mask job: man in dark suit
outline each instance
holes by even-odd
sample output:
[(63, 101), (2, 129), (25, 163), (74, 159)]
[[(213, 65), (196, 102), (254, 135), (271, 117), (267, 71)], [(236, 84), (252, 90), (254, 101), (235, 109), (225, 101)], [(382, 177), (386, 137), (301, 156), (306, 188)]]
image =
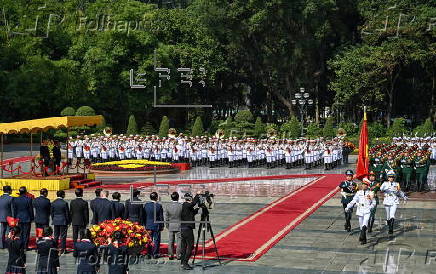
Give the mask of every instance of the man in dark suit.
[(125, 203), (125, 208), (124, 219), (129, 220), (133, 222), (138, 222), (139, 224), (143, 224), (143, 218), (144, 212), (143, 205), (139, 203), (138, 202), (142, 202), (141, 201), (138, 196), (139, 196), (140, 192), (140, 191), (136, 189), (134, 190), (133, 191), (133, 201), (137, 202), (138, 203), (133, 204), (132, 204), (128, 198)]
[(54, 141), (53, 154), (54, 159), (55, 167), (56, 168), (60, 167), (61, 161), (61, 153), (60, 144), (58, 140)]
[(40, 191), (40, 196), (34, 199), (32, 202), (34, 210), (35, 222), (35, 227), (38, 228), (44, 228), (44, 227), (49, 225), (49, 221), (51, 208), (51, 203), (49, 199), (47, 198), (48, 194), (48, 190), (46, 188), (42, 188)]
[(90, 201), (90, 205), (89, 205), (91, 210), (93, 214), (93, 218), (92, 219), (91, 224), (97, 224), (95, 208), (95, 204), (99, 202), (98, 201), (102, 198), (100, 197), (101, 195), (102, 190), (101, 188), (97, 188), (95, 191), (95, 194), (96, 198)]
[(57, 191), (57, 199), (52, 203), (51, 207), (51, 211), (52, 223), (54, 227), (54, 239), (56, 244), (58, 244), (59, 237), (61, 240), (61, 253), (64, 253), (66, 248), (66, 241), (68, 226), (70, 223), (70, 215), (68, 203), (64, 200), (65, 196), (65, 192), (62, 190)]
[(112, 201), (112, 216), (114, 219), (119, 218), (123, 218), (125, 209), (124, 204), (123, 205), (120, 201), (120, 198), (121, 196), (119, 192), (114, 192), (112, 195), (113, 200)]
[(100, 223), (104, 221), (113, 219), (112, 216), (112, 202), (108, 199), (109, 193), (109, 192), (105, 190), (101, 192), (101, 196), (99, 200), (98, 199), (94, 205), (96, 221), (98, 223)]
[[(50, 161), (50, 154), (48, 146), (48, 140), (44, 140), (41, 145), (40, 148), (40, 153), (42, 160), (43, 158), (44, 167), (49, 167)], [(43, 176), (48, 176), (47, 172), (44, 169)]]
[(153, 240), (153, 246), (149, 246), (149, 250), (148, 254), (152, 256), (155, 259), (159, 258), (159, 254), (161, 237), (161, 232), (164, 227), (163, 209), (162, 205), (158, 203), (158, 195), (156, 192), (152, 192), (150, 195), (151, 202), (147, 202), (144, 206), (144, 215), (145, 213), (144, 220), (145, 226), (147, 230), (151, 231), (151, 236)]
[(12, 188), (9, 186), (3, 186), (3, 190), (4, 194), (0, 196), (0, 247), (1, 249), (5, 248), (5, 238), (8, 233), (8, 227), (7, 218), (8, 216), (12, 216), (12, 199), (14, 198), (9, 195), (12, 193)]
[(89, 211), (88, 202), (83, 199), (83, 189), (78, 187), (75, 191), (76, 199), (72, 200), (70, 204), (70, 211), (71, 221), (73, 229), (73, 242), (77, 242), (78, 238), (83, 239), (85, 230), (89, 222)]
[(19, 219), (18, 225), (21, 229), (21, 240), (23, 247), (27, 249), (30, 233), (31, 226), (31, 222), (34, 220), (34, 216), (32, 203), (32, 199), (27, 196), (27, 190), (25, 186), (19, 187), (19, 197), (15, 197), (12, 201), (12, 207), (13, 217)]
[(198, 204), (199, 200), (199, 191), (193, 199), (191, 193), (187, 193), (184, 195), (185, 201), (182, 206), (181, 221), (182, 221), (181, 226), (181, 265), (184, 270), (191, 270), (192, 268), (188, 263), (191, 255), (194, 243), (194, 236), (193, 231), (195, 228), (195, 223), (192, 222), (195, 221), (195, 216), (198, 212), (198, 208), (193, 208)]

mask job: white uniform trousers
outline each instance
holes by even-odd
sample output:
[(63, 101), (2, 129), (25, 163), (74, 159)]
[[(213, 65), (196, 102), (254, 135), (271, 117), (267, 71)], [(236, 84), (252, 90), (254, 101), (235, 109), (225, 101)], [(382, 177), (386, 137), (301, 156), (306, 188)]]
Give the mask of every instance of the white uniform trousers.
[(395, 218), (395, 215), (397, 208), (398, 205), (396, 204), (392, 204), (394, 205), (385, 205), (386, 215), (387, 220), (390, 220), (391, 218)]

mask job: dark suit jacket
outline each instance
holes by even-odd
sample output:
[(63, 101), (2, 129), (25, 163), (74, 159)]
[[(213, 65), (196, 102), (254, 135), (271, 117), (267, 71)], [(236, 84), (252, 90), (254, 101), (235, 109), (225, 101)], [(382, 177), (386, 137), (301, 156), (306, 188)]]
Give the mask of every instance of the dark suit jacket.
[(91, 221), (91, 224), (97, 224), (95, 208), (96, 203), (99, 203), (97, 202), (103, 198), (97, 197), (96, 198), (90, 201), (89, 205), (91, 210), (93, 214), (93, 217)]
[[(187, 202), (185, 201), (182, 205), (182, 209), (181, 218), (182, 222), (191, 221), (195, 221), (195, 216), (198, 212), (198, 208), (194, 209), (195, 205), (199, 202), (199, 196), (197, 195), (193, 198), (193, 202)], [(181, 229), (187, 228), (194, 229), (195, 229), (195, 223), (182, 223), (181, 225)]]
[(43, 159), (50, 159), (50, 155), (48, 146), (44, 145), (45, 146), (40, 146), (40, 155), (41, 155)]
[(14, 218), (19, 218), (20, 222), (25, 223), (29, 223), (33, 221), (34, 219), (33, 208), (32, 203), (32, 199), (24, 195), (21, 196), (12, 198), (12, 207)]
[(99, 268), (98, 257), (98, 250), (95, 244), (91, 242), (86, 240), (82, 240), (74, 243), (74, 247), (73, 256), (77, 258), (77, 273), (96, 273), (98, 266)]
[(4, 194), (0, 196), (0, 222), (7, 222), (6, 217), (11, 216), (12, 216), (12, 201), (13, 197), (7, 194)]
[(164, 225), (163, 223), (155, 223), (155, 219), (157, 221), (163, 222), (164, 221), (163, 214), (163, 208), (161, 204), (152, 202), (147, 202), (144, 206), (144, 214), (145, 212), (144, 220), (145, 226), (147, 230), (149, 230), (158, 231), (163, 229)]
[[(141, 204), (131, 204), (130, 199), (127, 199), (125, 203), (125, 208), (124, 219), (129, 220), (133, 222), (138, 222), (139, 224), (143, 224), (143, 218), (144, 212), (143, 205)], [(139, 198), (135, 197), (133, 201), (141, 201)]]
[(107, 199), (102, 198), (97, 200), (94, 206), (95, 211), (95, 221), (98, 223), (100, 223), (106, 220), (110, 220), (113, 219), (112, 216), (112, 203), (111, 201)]
[(35, 211), (34, 213), (35, 217), (35, 223), (45, 225), (49, 225), (50, 214), (51, 210), (51, 203), (49, 199), (43, 196), (41, 196), (36, 198), (32, 201), (33, 207)]
[(81, 198), (76, 198), (70, 202), (70, 213), (72, 225), (88, 226), (89, 222), (89, 211), (88, 202), (84, 200)]
[(53, 156), (55, 160), (56, 165), (59, 165), (61, 161), (61, 152), (60, 147), (56, 146), (53, 149)]
[(112, 216), (114, 219), (117, 218), (123, 218), (124, 216), (125, 207), (124, 204), (118, 201), (112, 201)]
[(70, 221), (70, 216), (68, 203), (62, 199), (60, 198), (59, 198), (52, 202), (51, 209), (52, 224), (55, 225), (69, 225)]

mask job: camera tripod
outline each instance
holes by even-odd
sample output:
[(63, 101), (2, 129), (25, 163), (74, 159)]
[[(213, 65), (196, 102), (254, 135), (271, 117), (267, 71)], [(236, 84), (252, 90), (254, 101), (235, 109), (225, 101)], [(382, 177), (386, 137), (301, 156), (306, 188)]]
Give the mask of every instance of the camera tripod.
[(211, 237), (213, 241), (216, 257), (217, 258), (220, 265), (221, 265), (221, 261), (219, 256), (214, 234), (210, 222), (209, 215), (209, 211), (205, 205), (201, 206), (202, 211), (201, 216), (201, 223), (200, 223), (197, 235), (197, 241), (195, 247), (194, 255), (193, 257), (192, 264), (194, 264), (199, 245), (200, 237), (202, 237), (202, 256), (203, 264), (202, 268), (204, 269), (207, 267), (204, 262), (205, 262), (205, 252), (206, 234), (206, 230), (209, 231)]

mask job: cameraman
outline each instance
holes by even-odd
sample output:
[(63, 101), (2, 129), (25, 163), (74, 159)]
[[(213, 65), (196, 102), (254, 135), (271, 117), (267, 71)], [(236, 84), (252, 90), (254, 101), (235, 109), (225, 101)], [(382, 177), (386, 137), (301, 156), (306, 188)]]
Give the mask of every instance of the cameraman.
[(191, 193), (187, 192), (184, 196), (185, 201), (182, 206), (181, 219), (181, 263), (182, 269), (186, 270), (190, 270), (194, 269), (188, 264), (188, 262), (191, 256), (194, 243), (194, 236), (193, 231), (195, 228), (195, 223), (190, 223), (190, 221), (195, 222), (195, 216), (198, 212), (199, 208), (193, 208), (198, 204), (200, 199), (199, 194), (202, 192), (197, 192), (194, 198), (193, 198)]

